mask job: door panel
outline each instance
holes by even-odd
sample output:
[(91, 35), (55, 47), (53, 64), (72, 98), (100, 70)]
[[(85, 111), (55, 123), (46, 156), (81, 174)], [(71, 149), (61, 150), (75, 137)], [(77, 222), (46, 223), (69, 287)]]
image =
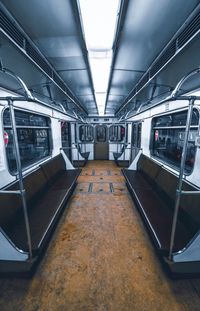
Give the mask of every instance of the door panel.
[(131, 148), (131, 163), (134, 160), (140, 150), (141, 146), (141, 131), (142, 123), (140, 122), (138, 123), (133, 123), (132, 126), (132, 131)]
[(108, 160), (109, 158), (109, 148), (108, 139), (107, 126), (103, 125), (97, 125), (95, 129), (95, 134), (94, 153), (94, 159), (97, 160)]
[(71, 148), (70, 150), (71, 145), (70, 124), (69, 122), (63, 121), (61, 123), (61, 138), (63, 151), (64, 151), (70, 161), (71, 161)]

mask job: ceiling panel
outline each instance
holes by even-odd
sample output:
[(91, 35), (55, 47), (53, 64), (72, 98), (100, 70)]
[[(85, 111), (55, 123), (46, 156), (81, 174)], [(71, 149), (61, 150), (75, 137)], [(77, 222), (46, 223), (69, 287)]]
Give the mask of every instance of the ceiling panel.
[[(114, 46), (114, 59), (111, 73), (107, 99), (109, 100), (109, 94), (124, 94), (133, 90), (140, 79), (142, 72), (146, 72), (152, 63), (175, 34), (199, 3), (198, 0), (185, 1), (179, 0), (172, 1), (166, 0), (157, 1), (155, 0), (130, 0), (128, 1), (124, 1), (124, 7), (122, 7), (121, 13), (120, 25), (116, 40), (116, 46)], [(141, 71), (141, 75), (127, 75), (126, 70), (132, 70), (137, 72)], [(116, 74), (117, 70), (121, 70), (121, 75)], [(118, 104), (123, 106), (123, 100)]]
[[(32, 40), (34, 44), (44, 56), (53, 68), (58, 74), (72, 93), (74, 99), (90, 113), (89, 109), (91, 108), (97, 111), (92, 82), (86, 50), (81, 27), (79, 13), (76, 1), (64, 0), (54, 1), (56, 0), (36, 0), (32, 1), (18, 0), (19, 1), (11, 0), (10, 1), (4, 0), (2, 2), (5, 7), (19, 24), (27, 36)], [(84, 107), (86, 101), (82, 95), (92, 95), (93, 101), (88, 108)], [(24, 82), (30, 85), (43, 84), (43, 79), (36, 80), (30, 82), (26, 76)], [(10, 60), (7, 59), (8, 69), (10, 66)], [(25, 62), (22, 61), (21, 66), (25, 67)]]
[[(128, 96), (135, 87), (143, 75), (162, 50), (183, 24), (187, 18), (199, 4), (199, 0), (192, 0), (188, 1), (178, 0), (173, 1), (165, 0), (123, 0), (124, 4), (122, 18), (119, 19), (120, 25), (118, 33), (117, 31), (114, 47), (114, 55), (107, 97), (106, 111), (111, 111), (116, 112), (126, 101)], [(17, 22), (21, 26), (25, 33), (61, 78), (72, 93), (75, 100), (90, 113), (97, 113), (96, 104), (85, 44), (83, 37), (80, 21), (79, 13), (76, 1), (66, 0), (36, 0), (32, 1), (18, 0), (1, 0), (0, 6), (4, 5)], [(53, 100), (65, 100), (66, 96), (58, 87), (53, 84), (50, 78), (41, 71), (22, 53), (7, 40), (2, 37), (1, 44), (0, 55), (2, 63), (6, 65), (8, 69), (14, 70), (35, 93), (39, 93), (43, 96), (49, 96)], [(152, 88), (149, 87), (148, 92), (142, 92), (151, 97)], [(177, 66), (173, 66), (174, 74)], [(6, 82), (1, 79), (2, 83)], [(157, 90), (158, 93), (162, 92)]]

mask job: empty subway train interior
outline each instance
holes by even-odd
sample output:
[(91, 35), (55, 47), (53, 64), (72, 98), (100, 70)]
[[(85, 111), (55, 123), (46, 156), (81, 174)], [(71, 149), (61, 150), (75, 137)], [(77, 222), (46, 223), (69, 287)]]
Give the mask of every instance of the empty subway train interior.
[(199, 310), (200, 300), (200, 2), (196, 0), (185, 1), (179, 0), (45, 0), (15, 1), (0, 0), (0, 7), (0, 310), (88, 310), (126, 311), (139, 310)]

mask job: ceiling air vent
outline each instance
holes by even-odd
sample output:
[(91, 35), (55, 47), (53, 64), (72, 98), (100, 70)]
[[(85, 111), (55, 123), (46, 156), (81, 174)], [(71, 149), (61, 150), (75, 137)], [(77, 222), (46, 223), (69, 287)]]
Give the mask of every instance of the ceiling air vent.
[(139, 82), (137, 86), (137, 90), (139, 90), (148, 82), (149, 76), (148, 78), (148, 74), (149, 73), (145, 74)]
[(196, 32), (200, 30), (200, 11), (185, 28), (178, 37), (177, 40), (178, 48), (181, 48)]
[(47, 62), (46, 62), (35, 48), (27, 41), (26, 44), (26, 51), (28, 55), (32, 58), (39, 67), (45, 71), (45, 73), (47, 73), (51, 78), (52, 74), (52, 71), (50, 67)]
[(24, 48), (24, 38), (20, 31), (16, 28), (12, 21), (11, 22), (7, 16), (6, 16), (2, 10), (0, 10), (0, 26), (15, 42), (16, 43), (22, 48)]
[(137, 90), (135, 87), (129, 95), (128, 94), (127, 101), (131, 100), (133, 96), (135, 96), (137, 92)]
[(58, 75), (54, 75), (54, 80), (58, 86), (62, 89), (66, 91), (66, 86), (62, 80), (60, 79)]

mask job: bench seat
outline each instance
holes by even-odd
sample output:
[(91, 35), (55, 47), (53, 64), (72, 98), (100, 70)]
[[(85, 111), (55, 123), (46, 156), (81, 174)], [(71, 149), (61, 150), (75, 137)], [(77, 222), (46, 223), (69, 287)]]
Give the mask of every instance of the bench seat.
[[(63, 210), (64, 204), (69, 197), (74, 187), (74, 183), (78, 176), (79, 176), (80, 170), (71, 170), (64, 173), (45, 191), (45, 195), (42, 195), (32, 203), (31, 201), (28, 205), (28, 212), (31, 235), (32, 243), (32, 249), (34, 254), (35, 254), (41, 251), (43, 247), (51, 232), (51, 228), (54, 224)], [(17, 215), (15, 227), (12, 223), (9, 227), (8, 226), (6, 231), (9, 237), (16, 246), (21, 250), (28, 251), (27, 239), (23, 214), (22, 211)]]
[[(76, 181), (81, 171), (80, 169), (66, 170), (65, 166), (65, 162), (61, 154), (40, 165), (36, 170), (23, 177), (23, 181), (26, 194), (28, 215), (31, 235), (33, 256), (37, 256), (41, 253), (45, 246), (59, 217), (65, 208), (67, 200), (68, 200), (76, 184)], [(24, 252), (28, 252), (27, 237), (21, 199), (19, 195), (2, 193), (0, 196), (0, 226), (5, 234), (16, 247)], [(19, 184), (17, 181), (4, 189), (6, 190), (19, 190)]]
[[(151, 235), (154, 240), (156, 247), (163, 253), (169, 253), (171, 231), (172, 225), (173, 214), (172, 210), (169, 206), (161, 197), (155, 189), (144, 177), (140, 172), (128, 170), (124, 170), (123, 172), (128, 184), (130, 191), (133, 196), (136, 203), (150, 231)], [(174, 246), (174, 251), (178, 251), (184, 247), (192, 237), (193, 235), (186, 227), (182, 222), (178, 221), (177, 223), (177, 227)]]
[[(142, 154), (139, 160), (136, 171), (134, 170), (123, 169), (122, 171), (131, 194), (148, 228), (156, 247), (163, 255), (169, 253), (171, 232), (172, 228), (173, 213), (174, 207), (176, 188), (172, 190), (171, 183), (175, 187), (178, 183), (178, 178), (174, 176), (170, 176), (170, 172), (166, 170), (159, 164)], [(177, 224), (175, 238), (173, 251), (175, 252), (184, 248), (191, 240), (198, 229), (198, 224), (196, 224), (194, 219), (184, 210), (181, 207)], [(165, 189), (164, 186), (164, 181), (165, 183)]]

